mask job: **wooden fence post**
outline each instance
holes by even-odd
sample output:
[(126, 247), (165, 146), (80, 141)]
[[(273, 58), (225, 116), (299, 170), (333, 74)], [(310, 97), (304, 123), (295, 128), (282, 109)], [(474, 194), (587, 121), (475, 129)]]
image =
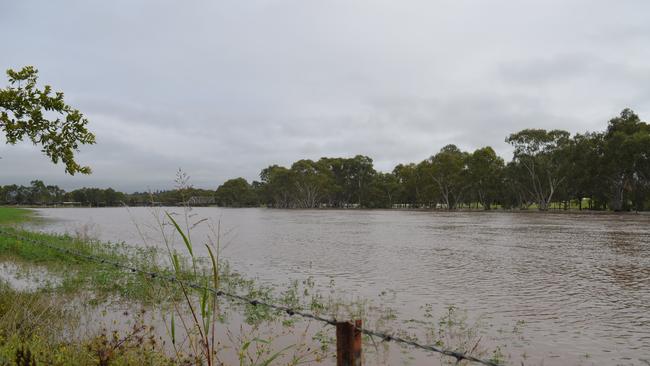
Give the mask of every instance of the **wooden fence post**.
[(336, 327), (337, 349), (337, 366), (362, 366), (362, 342), (360, 329), (362, 325), (362, 320), (356, 320), (354, 324), (350, 322), (337, 322)]

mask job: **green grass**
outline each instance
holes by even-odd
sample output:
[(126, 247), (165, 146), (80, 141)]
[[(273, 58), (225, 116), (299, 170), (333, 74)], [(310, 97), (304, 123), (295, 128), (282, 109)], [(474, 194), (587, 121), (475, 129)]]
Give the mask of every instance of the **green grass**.
[[(157, 251), (152, 248), (140, 248), (128, 246), (122, 243), (107, 243), (91, 240), (81, 240), (65, 235), (60, 235), (37, 233), (19, 229), (6, 227), (0, 229), (0, 261), (44, 268), (53, 277), (61, 280), (50, 290), (65, 294), (76, 294), (84, 292), (93, 297), (91, 301), (101, 302), (113, 295), (118, 295), (121, 299), (143, 303), (149, 303), (153, 301), (161, 301), (174, 293), (174, 286), (158, 281), (153, 281), (147, 276), (100, 262), (101, 259), (148, 271), (171, 275), (171, 270), (161, 267)], [(54, 247), (69, 250), (83, 255), (97, 257), (98, 261), (90, 261), (37, 243), (45, 243)], [(185, 265), (181, 276), (187, 280), (197, 280)]]
[[(150, 278), (146, 274), (136, 273), (109, 264), (116, 263), (148, 272), (155, 272), (163, 276), (174, 276), (188, 282), (205, 284), (210, 277), (209, 264), (205, 258), (198, 258), (196, 270), (186, 257), (178, 256), (179, 271), (175, 271), (171, 265), (165, 265), (164, 255), (154, 248), (134, 247), (126, 244), (77, 239), (68, 235), (62, 235), (39, 233), (12, 227), (0, 227), (0, 262), (10, 262), (22, 266), (36, 266), (46, 270), (49, 275), (58, 279), (50, 290), (59, 294), (73, 295), (82, 293), (94, 303), (99, 303), (115, 296), (122, 300), (143, 304), (162, 303), (177, 299), (182, 295), (177, 284)], [(220, 286), (223, 290), (233, 293), (239, 293), (267, 301), (277, 300), (284, 304), (290, 301), (290, 295), (278, 299), (273, 297), (271, 288), (262, 286), (232, 271), (227, 262), (220, 264)], [(248, 320), (267, 320), (273, 316), (267, 308), (250, 306), (246, 313)], [(99, 260), (92, 261), (39, 244), (44, 243), (57, 248), (66, 249), (87, 256), (91, 256)], [(105, 259), (109, 263), (101, 263), (101, 259)]]
[(29, 210), (20, 208), (6, 207), (0, 206), (0, 225), (6, 225), (20, 223), (28, 221), (33, 218), (33, 212)]

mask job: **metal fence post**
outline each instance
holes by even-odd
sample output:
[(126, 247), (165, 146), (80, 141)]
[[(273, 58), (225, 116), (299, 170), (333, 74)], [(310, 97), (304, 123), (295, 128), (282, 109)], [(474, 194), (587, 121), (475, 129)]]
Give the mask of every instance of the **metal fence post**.
[(336, 327), (337, 349), (337, 366), (362, 366), (362, 342), (360, 329), (362, 325), (362, 320), (356, 320), (353, 325), (351, 322), (337, 322)]

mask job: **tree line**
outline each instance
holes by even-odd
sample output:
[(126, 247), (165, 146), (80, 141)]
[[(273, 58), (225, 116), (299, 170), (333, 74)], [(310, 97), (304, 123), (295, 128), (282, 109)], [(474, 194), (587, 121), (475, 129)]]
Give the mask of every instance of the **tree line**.
[(372, 158), (360, 155), (350, 158), (322, 158), (316, 161), (305, 159), (297, 161), (289, 167), (271, 165), (260, 172), (260, 180), (249, 183), (243, 178), (229, 179), (217, 189), (215, 196), (217, 203), (223, 206), (264, 206), (280, 208), (353, 207), (376, 208), (440, 208), (452, 210), (458, 208), (503, 209), (532, 208), (547, 210), (552, 207), (600, 210), (643, 210), (650, 207), (650, 125), (644, 122), (631, 109), (624, 109), (619, 115), (609, 121), (604, 131), (571, 135), (563, 130), (526, 129), (510, 135), (504, 140), (514, 148), (513, 159), (506, 163), (489, 145), (471, 152), (463, 151), (453, 144), (445, 146), (436, 154), (418, 163), (399, 164), (390, 172), (379, 172), (374, 169)]
[(105, 189), (97, 188), (86, 188), (76, 189), (68, 192), (55, 185), (47, 185), (39, 180), (32, 180), (29, 186), (19, 185), (10, 185), (0, 186), (0, 204), (9, 205), (44, 205), (49, 206), (62, 205), (100, 207), (123, 206), (121, 205), (136, 206), (163, 205), (178, 205), (188, 201), (193, 197), (214, 197), (215, 191), (211, 190), (192, 188), (146, 192), (125, 193), (109, 188)]
[(418, 163), (399, 164), (390, 172), (380, 172), (376, 170), (370, 157), (359, 155), (349, 158), (322, 158), (318, 160), (300, 159), (288, 167), (274, 165), (261, 169), (259, 181), (248, 182), (245, 178), (229, 179), (215, 190), (188, 188), (176, 190), (126, 194), (112, 189), (84, 188), (66, 192), (56, 186), (46, 186), (42, 181), (32, 181), (30, 186), (8, 185), (0, 188), (0, 204), (52, 204), (66, 202), (92, 206), (137, 205), (159, 204), (172, 205), (187, 202), (199, 204), (214, 204), (227, 207), (330, 208), (433, 208), (446, 209), (471, 208), (488, 210), (496, 208), (508, 209), (531, 208), (548, 211), (551, 207), (599, 210), (644, 210), (650, 208), (650, 126), (630, 109), (626, 109), (609, 121), (604, 131), (571, 135), (565, 130), (526, 129), (510, 135), (504, 140), (514, 148), (513, 158), (507, 163), (488, 146), (471, 151), (463, 151), (453, 144), (445, 146), (437, 153)]

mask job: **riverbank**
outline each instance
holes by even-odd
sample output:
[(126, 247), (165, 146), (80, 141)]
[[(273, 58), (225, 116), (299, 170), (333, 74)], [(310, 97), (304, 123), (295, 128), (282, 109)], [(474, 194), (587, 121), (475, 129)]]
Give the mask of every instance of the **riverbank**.
[(17, 208), (0, 206), (0, 225), (4, 225), (15, 224), (28, 221), (34, 219), (33, 211), (23, 208)]

